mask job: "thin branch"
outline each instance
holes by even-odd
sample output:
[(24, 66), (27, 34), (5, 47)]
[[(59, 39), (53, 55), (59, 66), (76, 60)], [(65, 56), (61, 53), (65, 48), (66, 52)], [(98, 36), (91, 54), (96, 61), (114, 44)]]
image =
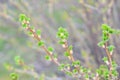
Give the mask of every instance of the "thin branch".
[(112, 59), (109, 51), (107, 47), (108, 45), (106, 41), (105, 46), (105, 50), (108, 58), (109, 64), (110, 74), (108, 75), (112, 76), (111, 69), (112, 71)]

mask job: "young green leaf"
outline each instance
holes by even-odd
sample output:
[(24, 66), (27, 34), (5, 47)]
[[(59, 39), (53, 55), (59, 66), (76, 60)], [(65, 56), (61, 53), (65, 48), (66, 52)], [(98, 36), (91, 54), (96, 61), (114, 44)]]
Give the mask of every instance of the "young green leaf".
[(37, 35), (41, 35), (41, 30), (37, 30)]
[(11, 80), (18, 80), (18, 75), (15, 73), (11, 73), (10, 76)]
[(44, 40), (43, 42), (42, 40), (38, 42), (38, 46), (40, 47), (44, 45)]
[(69, 56), (71, 55), (67, 52), (64, 52), (64, 56), (68, 57)]
[(45, 58), (47, 60), (51, 60), (50, 56), (48, 55), (46, 55)]
[(109, 51), (112, 52), (113, 52), (113, 51), (115, 47), (113, 45), (109, 45), (111, 46), (108, 46)]
[(53, 52), (54, 50), (52, 47), (48, 47), (48, 51)]

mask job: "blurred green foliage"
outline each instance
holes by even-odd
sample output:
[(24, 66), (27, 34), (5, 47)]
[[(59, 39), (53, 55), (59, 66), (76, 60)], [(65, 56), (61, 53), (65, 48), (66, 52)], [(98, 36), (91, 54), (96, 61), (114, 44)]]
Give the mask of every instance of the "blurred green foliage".
[[(0, 80), (8, 80), (10, 79), (5, 79), (8, 74), (4, 68), (3, 67), (4, 62), (8, 62), (15, 66), (13, 57), (17, 55), (25, 59), (26, 63), (30, 65), (34, 65), (36, 69), (39, 73), (46, 72), (46, 73), (44, 74), (48, 74), (47, 71), (48, 68), (49, 72), (53, 71), (53, 73), (50, 73), (51, 75), (52, 74), (58, 70), (53, 70), (54, 65), (52, 63), (46, 62), (43, 64), (44, 58), (44, 51), (41, 51), (40, 48), (37, 48), (37, 43), (36, 45), (32, 45), (36, 43), (37, 42), (30, 38), (23, 32), (21, 27), (19, 23), (18, 14), (23, 13), (27, 15), (32, 19), (31, 24), (42, 31), (41, 35), (47, 43), (47, 45), (52, 46), (57, 51), (59, 56), (61, 57), (62, 49), (58, 44), (57, 46), (57, 38), (55, 38), (58, 26), (62, 26), (66, 28), (70, 34), (69, 43), (73, 44), (73, 51), (75, 51), (74, 55), (77, 59), (81, 60), (81, 64), (84, 64), (84, 66), (90, 67), (94, 69), (95, 68), (101, 63), (101, 60), (104, 55), (105, 54), (99, 54), (105, 52), (96, 45), (100, 40), (101, 33), (100, 26), (101, 24), (105, 23), (109, 25), (113, 28), (118, 29), (120, 24), (119, 22), (120, 18), (119, 14), (120, 10), (119, 11), (120, 6), (119, 5), (120, 1), (118, 0), (35, 0), (0, 0), (0, 60), (1, 58), (0, 65), (2, 66), (0, 69)], [(114, 58), (117, 62), (119, 64), (120, 49), (119, 42), (119, 35), (116, 35), (118, 36), (114, 36), (111, 40), (111, 43), (116, 45)], [(62, 57), (61, 61), (67, 61), (66, 58)], [(45, 65), (41, 67), (41, 64), (42, 64)], [(97, 65), (94, 68), (93, 65)], [(52, 67), (47, 67), (50, 66)]]

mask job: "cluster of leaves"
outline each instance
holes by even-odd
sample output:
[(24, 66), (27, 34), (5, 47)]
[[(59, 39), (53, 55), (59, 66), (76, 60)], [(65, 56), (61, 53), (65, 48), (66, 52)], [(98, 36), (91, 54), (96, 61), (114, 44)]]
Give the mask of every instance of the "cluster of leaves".
[[(16, 56), (14, 60), (15, 60), (16, 65), (19, 65), (23, 66), (24, 62), (23, 61), (20, 57), (21, 56)], [(4, 65), (7, 70), (10, 71), (15, 71), (16, 70), (13, 66), (8, 63), (5, 63)], [(19, 79), (19, 75), (15, 72), (12, 72), (10, 75), (11, 80), (18, 80)]]
[(109, 42), (111, 33), (112, 34), (119, 34), (120, 32), (119, 30), (112, 29), (111, 27), (105, 24), (103, 24), (102, 27), (102, 41), (98, 43), (98, 47), (99, 46), (105, 49), (107, 57), (104, 57), (103, 60), (106, 65), (101, 65), (99, 69), (96, 70), (98, 71), (96, 71), (100, 79), (109, 80), (117, 80), (118, 74), (117, 70), (116, 72), (117, 63), (116, 65), (115, 61), (112, 60), (112, 57), (114, 49), (115, 48), (114, 45), (109, 45), (110, 43)]
[[(59, 69), (67, 74), (77, 78), (81, 78), (83, 77), (85, 79), (89, 77), (87, 77), (89, 73), (90, 73), (88, 69), (83, 67), (83, 66), (80, 65), (80, 61), (79, 60), (75, 60), (73, 56), (73, 47), (72, 45), (68, 45), (68, 44), (67, 40), (69, 35), (68, 31), (64, 28), (63, 27), (59, 27), (57, 34), (58, 35), (56, 35), (59, 40), (58, 42), (65, 50), (65, 52), (63, 53), (65, 57), (66, 57), (72, 62), (70, 63), (65, 64), (67, 63), (61, 63), (59, 62), (57, 57), (54, 53), (54, 48), (50, 47), (45, 48), (47, 47), (46, 46), (44, 42), (40, 36), (41, 35), (41, 31), (39, 30), (40, 31), (36, 30), (37, 31), (33, 30), (34, 27), (31, 28), (30, 24), (29, 23), (30, 19), (23, 14), (21, 14), (20, 17), (20, 21), (22, 24), (23, 28), (27, 29), (27, 30), (33, 37), (34, 38), (38, 40), (38, 46), (43, 48), (47, 54), (46, 54), (45, 58), (46, 60), (50, 60), (54, 62), (56, 64), (57, 64)], [(72, 68), (73, 66), (73, 70)], [(25, 25), (27, 26), (24, 26)]]
[[(48, 47), (47, 48), (44, 42), (41, 37), (41, 30), (35, 30), (33, 26), (30, 25), (30, 18), (23, 14), (21, 14), (19, 19), (22, 24), (23, 28), (26, 29), (29, 34), (30, 35), (38, 41), (38, 46), (42, 48), (46, 53), (45, 59), (54, 62), (58, 67), (58, 69), (73, 77), (74, 77), (79, 80), (116, 80), (118, 76), (118, 72), (116, 70), (117, 64), (112, 59), (112, 54), (115, 47), (112, 45), (108, 45), (110, 39), (110, 35), (112, 34), (116, 34), (120, 33), (120, 31), (118, 30), (113, 29), (109, 26), (105, 24), (102, 25), (102, 41), (98, 43), (98, 47), (99, 46), (105, 49), (107, 57), (104, 57), (103, 60), (106, 63), (102, 65), (96, 70), (96, 73), (92, 73), (90, 69), (86, 68), (81, 65), (79, 60), (75, 60), (74, 56), (73, 55), (73, 47), (72, 45), (68, 45), (68, 42), (67, 42), (69, 34), (67, 30), (65, 28), (61, 27), (59, 28), (57, 33), (57, 37), (59, 40), (59, 44), (64, 48), (65, 52), (62, 54), (66, 57), (72, 62), (70, 63), (62, 63), (58, 60), (58, 56), (53, 52), (55, 51), (53, 47), (50, 46)], [(15, 56), (15, 61), (17, 65), (21, 65), (23, 68), (28, 70), (30, 69), (18, 55), (16, 58)], [(12, 80), (18, 80), (18, 75), (14, 75), (16, 74), (14, 73), (11, 74)], [(34, 77), (38, 74), (34, 72)], [(8, 65), (7, 68), (9, 68)], [(39, 80), (39, 77), (38, 78)]]
[[(112, 29), (111, 27), (106, 24), (103, 24), (102, 27), (102, 41), (98, 43), (98, 46), (103, 47), (104, 47), (105, 43), (109, 41), (111, 33), (112, 34), (119, 34), (120, 32), (119, 30)], [(111, 48), (109, 50), (113, 51), (114, 48), (112, 44), (112, 47), (110, 44), (109, 48)]]
[(58, 29), (57, 36), (60, 40), (59, 41), (60, 44), (64, 44), (68, 38), (68, 34), (69, 35), (66, 29), (61, 27)]
[(15, 67), (8, 63), (6, 63), (4, 64), (5, 68), (9, 71), (13, 71), (12, 72), (10, 75), (11, 80), (19, 80), (19, 74), (18, 76), (19, 72), (21, 74), (28, 74), (32, 76), (34, 76), (34, 78), (39, 78), (38, 74), (34, 71), (33, 67), (26, 64), (23, 59), (19, 56), (15, 56), (14, 60), (16, 64), (17, 67), (19, 67), (19, 69), (15, 68)]
[(12, 73), (10, 74), (11, 80), (18, 80), (18, 75), (16, 73)]

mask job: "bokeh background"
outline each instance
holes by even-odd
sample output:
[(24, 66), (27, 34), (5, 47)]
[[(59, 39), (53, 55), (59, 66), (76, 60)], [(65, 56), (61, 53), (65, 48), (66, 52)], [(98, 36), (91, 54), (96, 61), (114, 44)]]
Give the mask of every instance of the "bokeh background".
[[(56, 36), (57, 29), (61, 26), (67, 29), (69, 33), (69, 38), (68, 42), (73, 45), (74, 56), (76, 60), (80, 60), (82, 65), (83, 65), (90, 68), (94, 71), (98, 66), (104, 62), (100, 59), (104, 56), (106, 56), (105, 51), (101, 48), (97, 46), (97, 44), (101, 39), (101, 26), (103, 23), (107, 24), (113, 28), (118, 29), (120, 29), (120, 0), (0, 0), (0, 80), (10, 80), (9, 75), (10, 72), (5, 69), (3, 65), (6, 62), (11, 64), (15, 67), (17, 68), (14, 61), (14, 57), (17, 56), (21, 56), (24, 60), (27, 65), (33, 66), (35, 70), (40, 76), (45, 78), (45, 80), (70, 80), (70, 77), (65, 75), (64, 73), (57, 70), (57, 66), (53, 63), (45, 60), (44, 55), (45, 57), (45, 52), (40, 48), (37, 47), (37, 44), (35, 40), (27, 35), (27, 33), (22, 28), (19, 21), (19, 14), (23, 13), (27, 15), (27, 16), (31, 18), (31, 25), (35, 26), (36, 29), (41, 29), (42, 33), (42, 37), (46, 43), (47, 46), (51, 46), (55, 48), (55, 52), (59, 55), (59, 60), (62, 62), (67, 62), (68, 60), (63, 55), (63, 48), (58, 44), (58, 40)], [(119, 59), (120, 61), (120, 36), (118, 35), (113, 35), (111, 38), (110, 43), (115, 45), (115, 49), (114, 53), (113, 58), (117, 63), (118, 65), (120, 64)], [(20, 74), (20, 80), (35, 80), (34, 78), (26, 74)]]

